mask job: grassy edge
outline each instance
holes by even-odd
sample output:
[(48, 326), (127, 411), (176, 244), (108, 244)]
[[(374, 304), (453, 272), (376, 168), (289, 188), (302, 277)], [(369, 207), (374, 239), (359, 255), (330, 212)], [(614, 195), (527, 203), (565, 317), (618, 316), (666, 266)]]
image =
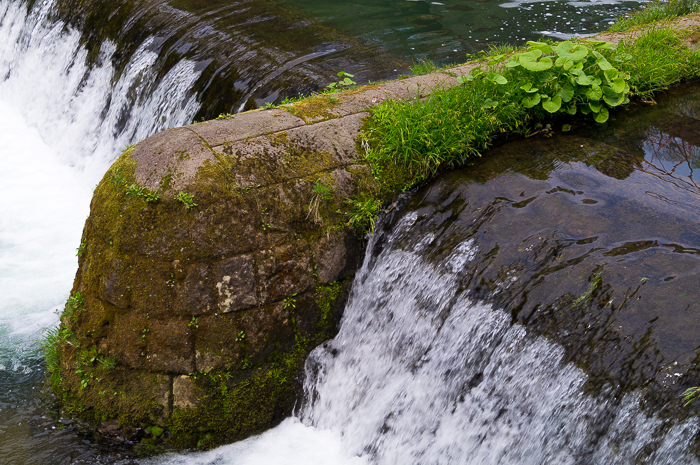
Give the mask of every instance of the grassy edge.
[[(566, 123), (580, 120), (581, 116), (550, 114), (534, 108), (526, 109), (512, 97), (496, 101), (494, 95), (486, 95), (484, 88), (472, 87), (472, 91), (483, 95), (469, 94), (464, 85), (438, 90), (425, 99), (392, 100), (368, 109), (371, 114), (363, 126), (360, 144), (364, 162), (370, 165), (379, 188), (349, 201), (355, 208), (350, 213), (350, 224), (363, 226), (362, 231), (371, 232), (381, 206), (398, 194), (432, 178), (440, 171), (463, 166), (482, 154), (496, 139), (516, 135), (526, 135), (539, 125), (558, 119)], [(651, 27), (634, 39), (622, 40), (614, 49), (622, 58), (616, 64), (620, 71), (628, 74), (629, 98), (633, 101), (653, 101), (653, 95), (677, 83), (700, 77), (700, 52), (691, 50), (684, 42), (687, 31), (677, 31), (667, 27)], [(492, 107), (480, 112), (464, 110), (484, 101), (494, 102)], [(357, 208), (358, 204), (372, 206), (375, 214), (370, 216), (367, 208)], [(425, 129), (432, 117), (436, 123), (429, 129)], [(507, 51), (509, 55), (524, 51), (520, 50)], [(494, 72), (495, 66), (487, 67), (486, 71)], [(441, 144), (440, 150), (430, 150)], [(450, 114), (461, 113), (450, 119)], [(426, 150), (426, 158), (420, 158)]]

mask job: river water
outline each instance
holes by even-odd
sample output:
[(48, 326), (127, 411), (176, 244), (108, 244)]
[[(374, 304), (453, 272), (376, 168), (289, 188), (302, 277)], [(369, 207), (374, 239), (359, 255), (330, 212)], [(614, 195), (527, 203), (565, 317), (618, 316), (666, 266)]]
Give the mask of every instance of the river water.
[[(99, 441), (70, 420), (53, 418), (40, 395), (43, 365), (38, 345), (43, 329), (57, 324), (56, 312), (68, 296), (76, 265), (75, 253), (93, 188), (110, 164), (126, 146), (162, 129), (190, 123), (206, 103), (193, 89), (206, 69), (196, 57), (185, 57), (166, 68), (158, 68), (162, 42), (156, 35), (137, 45), (124, 65), (111, 60), (120, 45), (104, 41), (90, 66), (80, 33), (48, 19), (52, 2), (36, 3), (28, 16), (25, 4), (0, 1), (0, 76), (0, 165), (2, 169), (0, 224), (0, 453), (4, 463), (448, 463), (696, 463), (698, 423), (672, 404), (682, 386), (693, 382), (695, 315), (697, 264), (697, 188), (691, 170), (698, 169), (697, 102), (675, 100), (671, 113), (679, 118), (670, 128), (658, 128), (642, 118), (635, 134), (615, 129), (557, 148), (543, 145), (537, 153), (556, 153), (559, 159), (538, 155), (549, 170), (523, 165), (520, 174), (507, 170), (515, 161), (512, 153), (498, 156), (499, 164), (481, 167), (483, 179), (452, 177), (421, 193), (394, 215), (371, 245), (338, 337), (315, 352), (307, 367), (308, 400), (293, 417), (265, 435), (205, 453), (138, 459), (130, 452)], [(321, 26), (342, 32), (337, 43), (359, 43), (402, 64), (414, 59), (455, 60), (486, 42), (593, 32), (633, 3), (595, 2), (374, 2), (368, 3), (292, 2)], [(480, 217), (458, 205), (469, 203), (468, 194), (484, 201), (478, 208), (513, 214), (489, 225), (524, 245), (466, 228)], [(546, 237), (560, 261), (586, 256), (574, 265), (539, 274), (531, 270), (556, 267), (522, 251), (539, 249), (534, 237)], [(623, 328), (590, 341), (574, 319), (552, 319), (553, 310), (568, 304), (590, 325)], [(613, 218), (630, 217), (616, 224), (570, 207), (567, 195), (589, 208), (620, 205)], [(260, 102), (282, 98), (281, 90), (247, 83), (242, 95)], [(523, 222), (539, 201), (512, 206), (535, 195), (557, 200), (539, 207), (563, 224), (545, 224), (546, 214)], [(333, 79), (321, 53), (302, 63), (318, 75), (316, 82)], [(635, 287), (624, 279), (644, 284), (646, 306), (631, 308), (624, 292)], [(385, 78), (397, 68), (358, 65), (367, 81)], [(625, 211), (624, 205), (639, 205), (656, 213), (645, 219)], [(659, 218), (677, 229), (645, 230)], [(639, 342), (652, 325), (654, 345)], [(569, 152), (577, 143), (587, 149), (573, 157)], [(637, 160), (625, 164), (607, 155), (611, 150), (624, 160)], [(440, 197), (459, 190), (463, 199)], [(420, 208), (442, 202), (431, 214)], [(550, 179), (546, 185), (527, 184), (532, 180)], [(302, 49), (298, 56), (310, 56), (314, 49)], [(353, 56), (335, 63), (358, 63)], [(526, 154), (536, 143), (515, 150)], [(487, 255), (498, 242), (501, 253)], [(605, 308), (625, 309), (608, 315)], [(602, 230), (582, 231), (591, 224)], [(437, 231), (452, 231), (441, 239)], [(660, 309), (672, 308), (665, 318)]]

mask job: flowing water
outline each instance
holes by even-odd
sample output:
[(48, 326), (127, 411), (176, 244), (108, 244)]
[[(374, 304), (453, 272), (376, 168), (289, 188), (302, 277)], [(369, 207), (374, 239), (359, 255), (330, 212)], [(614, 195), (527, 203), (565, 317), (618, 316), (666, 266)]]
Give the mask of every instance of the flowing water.
[[(696, 463), (698, 427), (694, 410), (677, 408), (681, 389), (700, 382), (696, 361), (698, 255), (700, 247), (698, 187), (692, 173), (698, 166), (698, 97), (675, 97), (656, 109), (604, 130), (580, 128), (572, 135), (527, 141), (489, 156), (490, 162), (448, 176), (418, 192), (391, 213), (370, 246), (337, 338), (315, 351), (307, 366), (307, 400), (294, 417), (262, 436), (202, 454), (168, 456), (159, 463)], [(51, 0), (26, 4), (0, 0), (0, 162), (0, 296), (0, 455), (3, 463), (132, 463), (132, 453), (101, 441), (69, 419), (54, 419), (38, 393), (44, 373), (38, 342), (68, 296), (76, 266), (75, 252), (94, 186), (124, 147), (160, 130), (189, 123), (195, 118), (324, 86), (339, 68), (355, 72), (360, 80), (388, 78), (413, 59), (455, 60), (487, 41), (515, 41), (540, 35), (590, 33), (631, 4), (562, 2), (400, 2), (342, 3), (293, 2), (295, 27), (308, 36), (308, 26), (320, 32), (306, 42), (272, 34), (276, 11), (256, 18), (266, 27), (257, 29), (233, 11), (263, 9), (257, 2), (158, 2), (160, 17), (141, 15), (156, 24), (132, 42), (93, 37), (72, 27), (69, 16), (58, 14)], [(231, 53), (233, 66), (223, 66), (221, 54)]]
[[(700, 425), (697, 406), (683, 407), (678, 395), (689, 386), (700, 384), (697, 367), (700, 303), (700, 186), (693, 177), (700, 164), (700, 85), (666, 98), (658, 107), (635, 107), (606, 127), (583, 127), (551, 139), (535, 138), (504, 145), (470, 168), (445, 175), (416, 192), (383, 219), (371, 241), (344, 314), (338, 336), (313, 351), (306, 365), (305, 400), (293, 418), (261, 436), (205, 453), (160, 458), (146, 463), (213, 464), (310, 463), (532, 464), (549, 463), (594, 464), (604, 463), (699, 464)], [(315, 436), (319, 458), (287, 440)]]

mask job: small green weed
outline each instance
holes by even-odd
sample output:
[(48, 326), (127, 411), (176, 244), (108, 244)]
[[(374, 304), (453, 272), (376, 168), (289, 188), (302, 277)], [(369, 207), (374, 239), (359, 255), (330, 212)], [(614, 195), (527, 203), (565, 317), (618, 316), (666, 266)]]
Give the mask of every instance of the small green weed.
[(296, 307), (295, 302), (296, 304), (296, 300), (295, 298), (297, 294), (298, 293), (293, 293), (291, 296), (284, 299), (284, 309), (291, 308), (293, 308), (292, 309)]
[(225, 114), (221, 114), (216, 118), (214, 119), (218, 120), (227, 120), (232, 118), (236, 115), (228, 113), (223, 113)]
[(267, 222), (266, 218), (269, 217), (269, 212), (267, 212), (267, 208), (264, 208), (261, 212), (261, 222), (263, 230), (264, 231), (266, 231), (271, 228), (271, 225)]
[(128, 195), (141, 197), (148, 203), (155, 202), (159, 200), (160, 198), (157, 192), (150, 190), (145, 187), (136, 184), (132, 184), (125, 187), (126, 194)]
[(191, 194), (186, 193), (182, 191), (181, 191), (177, 194), (176, 194), (174, 198), (178, 201), (182, 203), (188, 210), (198, 205), (194, 202), (194, 196)]
[(123, 175), (118, 168), (114, 168), (109, 172), (110, 180), (115, 186), (121, 186), (126, 184), (127, 183), (126, 179)]
[(240, 330), (237, 335), (235, 339), (236, 342), (240, 342), (241, 343), (245, 341), (246, 337), (245, 332), (242, 330)]
[(65, 306), (64, 311), (62, 316), (66, 319), (70, 321), (74, 321), (79, 315), (83, 311), (84, 297), (85, 296), (78, 291), (73, 295), (68, 298)]
[(193, 327), (196, 329), (198, 329), (198, 320), (197, 318), (193, 316), (191, 321), (189, 322), (188, 327)]
[(86, 250), (87, 244), (85, 240), (82, 240), (79, 246), (76, 250), (76, 256), (81, 257), (85, 254)]
[(351, 87), (357, 85), (355, 81), (351, 79), (355, 75), (342, 71), (341, 71), (336, 74), (341, 79), (337, 82), (333, 82), (326, 87), (330, 90), (335, 91), (343, 90)]

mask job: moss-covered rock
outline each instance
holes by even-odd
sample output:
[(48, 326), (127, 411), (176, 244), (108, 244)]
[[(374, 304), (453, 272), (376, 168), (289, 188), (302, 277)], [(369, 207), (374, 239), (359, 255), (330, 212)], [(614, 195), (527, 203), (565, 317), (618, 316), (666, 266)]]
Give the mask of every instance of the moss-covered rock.
[(169, 441), (181, 447), (210, 446), (263, 431), (290, 414), (300, 392), (299, 377), (306, 354), (319, 343), (333, 336), (361, 250), (354, 230), (346, 226), (347, 199), (372, 185), (369, 168), (357, 161), (356, 142), (362, 115), (310, 125), (284, 111), (274, 110), (164, 131), (124, 151), (97, 186), (83, 234), (79, 264), (70, 303), (62, 318), (59, 341), (60, 365), (51, 378), (55, 389), (63, 398), (67, 410), (114, 431), (114, 418), (122, 428), (143, 428), (154, 425), (166, 428)]

